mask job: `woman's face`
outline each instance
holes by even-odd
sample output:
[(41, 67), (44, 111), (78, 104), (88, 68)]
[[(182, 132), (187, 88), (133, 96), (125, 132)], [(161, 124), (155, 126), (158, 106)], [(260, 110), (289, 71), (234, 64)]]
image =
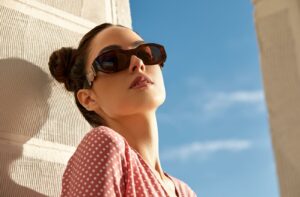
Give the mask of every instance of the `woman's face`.
[[(165, 101), (165, 89), (163, 80), (162, 71), (159, 65), (145, 66), (142, 60), (133, 55), (131, 57), (130, 66), (126, 69), (116, 73), (109, 74), (98, 72), (96, 77), (90, 90), (91, 101), (95, 103), (93, 111), (94, 111), (104, 118), (116, 118), (130, 115), (146, 113), (150, 111), (154, 111)], [(90, 47), (87, 64), (87, 70), (89, 73), (93, 61), (99, 54), (99, 52), (111, 45), (117, 45), (126, 50), (137, 47), (139, 41), (144, 41), (141, 37), (131, 30), (127, 28), (116, 26), (111, 26), (97, 34), (92, 41)], [(148, 86), (144, 88), (136, 89), (129, 88), (132, 82), (140, 75), (146, 76), (152, 80), (153, 84), (148, 84)]]

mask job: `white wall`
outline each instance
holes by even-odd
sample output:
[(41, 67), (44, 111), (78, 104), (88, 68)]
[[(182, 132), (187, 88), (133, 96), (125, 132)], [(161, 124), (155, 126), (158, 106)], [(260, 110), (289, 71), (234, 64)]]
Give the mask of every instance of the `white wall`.
[(277, 171), (279, 177), (280, 191), (282, 197), (300, 197), (300, 0), (254, 0), (255, 12), (255, 20), (260, 49), (261, 67), (263, 74), (264, 85), (269, 115), (270, 130), (276, 159)]
[(48, 62), (49, 56), (53, 50), (66, 46), (72, 46), (76, 47), (83, 34), (98, 24), (105, 22), (116, 23), (131, 27), (131, 21), (129, 5), (129, 0), (70, 0), (66, 1), (60, 0), (0, 0), (0, 196), (59, 196), (61, 185), (61, 178), (67, 161), (82, 137), (90, 128), (75, 106), (73, 96), (65, 91), (62, 85), (54, 81), (50, 76), (48, 68)]

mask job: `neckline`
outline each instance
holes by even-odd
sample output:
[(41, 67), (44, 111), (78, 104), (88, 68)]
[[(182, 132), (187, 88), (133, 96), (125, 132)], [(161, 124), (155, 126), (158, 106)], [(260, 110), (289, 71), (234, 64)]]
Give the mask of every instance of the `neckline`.
[[(169, 196), (169, 195), (165, 188), (162, 184), (158, 179), (154, 172), (154, 171), (150, 165), (146, 162), (140, 154), (139, 152), (134, 149), (128, 144), (129, 146), (135, 153), (144, 164), (147, 165), (147, 166), (150, 170), (152, 174), (159, 183), (167, 196)], [(164, 175), (166, 175), (173, 184), (175, 188), (175, 195), (178, 197), (180, 197), (179, 194), (177, 187), (177, 185), (172, 177), (167, 173), (163, 170)]]
[[(143, 158), (140, 154), (140, 153), (130, 146), (130, 145), (127, 141), (125, 137), (120, 134), (109, 127), (107, 127), (122, 137), (125, 142), (129, 147), (138, 157), (150, 170), (152, 174), (159, 183), (161, 186), (163, 190), (168, 197), (169, 195), (166, 190), (162, 184), (158, 179), (155, 174), (153, 169), (152, 168)], [(170, 179), (173, 184), (175, 188), (175, 194), (177, 197), (181, 197), (175, 181), (170, 175), (163, 170), (164, 175), (165, 175)]]

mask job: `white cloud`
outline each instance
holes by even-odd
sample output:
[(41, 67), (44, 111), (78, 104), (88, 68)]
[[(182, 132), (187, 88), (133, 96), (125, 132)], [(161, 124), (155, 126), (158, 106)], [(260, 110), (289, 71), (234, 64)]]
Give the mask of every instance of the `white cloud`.
[(182, 94), (178, 96), (177, 101), (172, 107), (170, 107), (166, 110), (160, 110), (158, 114), (158, 119), (165, 124), (172, 125), (172, 127), (182, 130), (182, 127), (178, 124), (183, 122), (204, 123), (210, 122), (218, 118), (226, 116), (230, 114), (238, 114), (245, 117), (260, 115), (265, 115), (266, 111), (266, 107), (264, 95), (264, 91), (261, 89), (247, 90), (249, 89), (240, 89), (229, 91), (220, 90), (221, 87), (217, 87), (213, 84), (209, 84), (205, 79), (198, 76), (190, 76), (184, 79), (184, 90), (182, 90)]
[(219, 92), (210, 94), (209, 98), (207, 102), (203, 104), (203, 109), (206, 111), (215, 111), (220, 110), (231, 107), (232, 105), (239, 104), (253, 104), (257, 106), (260, 111), (262, 105), (264, 105), (264, 94), (262, 90), (250, 91), (246, 91), (242, 90), (244, 91), (226, 92)]
[(196, 159), (203, 158), (201, 159), (206, 158), (211, 155), (217, 152), (223, 151), (230, 152), (238, 152), (246, 150), (250, 148), (251, 148), (252, 144), (249, 140), (217, 140), (219, 141), (198, 142), (194, 142), (190, 144), (183, 145), (179, 147), (168, 149), (162, 152), (162, 159), (167, 160), (187, 160), (191, 158), (198, 158)]
[(194, 104), (197, 108), (197, 109), (201, 109), (205, 112), (218, 112), (218, 110), (223, 110), (231, 107), (237, 104), (241, 104), (246, 105), (250, 104), (254, 106), (258, 111), (263, 111), (265, 107), (264, 91), (260, 89), (254, 90), (249, 90), (245, 89), (233, 91), (215, 91), (213, 85), (209, 84), (206, 80), (197, 76), (190, 76), (185, 79), (185, 85), (188, 90), (187, 97), (190, 104)]

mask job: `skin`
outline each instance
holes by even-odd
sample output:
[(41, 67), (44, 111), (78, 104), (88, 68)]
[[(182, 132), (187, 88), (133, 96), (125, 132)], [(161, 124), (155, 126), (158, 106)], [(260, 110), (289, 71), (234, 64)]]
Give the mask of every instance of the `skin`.
[[(108, 126), (125, 137), (131, 147), (137, 151), (152, 168), (156, 176), (170, 196), (176, 196), (174, 183), (163, 173), (159, 157), (158, 144), (158, 131), (156, 115), (156, 110), (164, 101), (166, 96), (164, 83), (161, 69), (159, 65), (145, 66), (142, 60), (135, 56), (132, 56), (129, 68), (119, 72), (111, 74), (107, 74), (98, 72), (91, 89), (83, 89), (78, 91), (77, 96), (79, 101), (87, 110), (94, 111), (106, 120)], [(86, 68), (89, 73), (92, 63), (102, 49), (111, 45), (119, 45), (123, 49), (131, 49), (136, 47), (136, 41), (144, 41), (138, 34), (127, 28), (116, 26), (112, 26), (98, 33), (93, 39), (90, 45)], [(128, 89), (131, 83), (140, 74), (146, 75), (155, 83), (144, 89)]]

